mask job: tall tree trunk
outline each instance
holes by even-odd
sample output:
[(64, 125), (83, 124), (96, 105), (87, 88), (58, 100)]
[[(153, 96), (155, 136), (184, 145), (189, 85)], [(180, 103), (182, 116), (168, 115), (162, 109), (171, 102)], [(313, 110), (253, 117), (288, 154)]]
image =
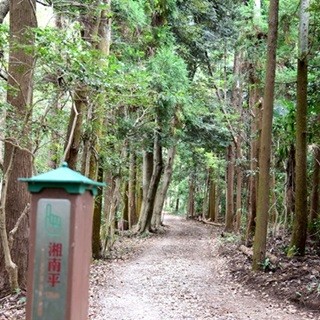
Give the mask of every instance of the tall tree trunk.
[(271, 202), (270, 215), (270, 219), (272, 226), (272, 231), (273, 237), (277, 237), (277, 236), (279, 232), (279, 224), (280, 226), (279, 219), (279, 213), (277, 208), (277, 204), (276, 187), (276, 177), (275, 172), (272, 173), (271, 188)]
[(212, 171), (211, 168), (208, 168), (206, 173), (207, 177), (206, 176), (206, 181), (204, 189), (204, 193), (202, 211), (202, 219), (204, 220), (208, 217), (210, 217), (209, 211), (209, 207), (210, 203), (209, 204), (210, 198), (210, 193), (211, 171)]
[[(94, 100), (89, 105), (84, 103), (82, 107), (83, 112), (87, 111), (87, 122), (91, 124), (92, 131), (86, 133), (86, 138), (84, 142), (84, 146), (82, 166), (82, 173), (91, 179), (96, 180), (98, 176), (98, 172), (101, 167), (101, 160), (99, 156), (100, 150), (100, 140), (103, 133), (103, 124), (105, 120), (105, 114), (104, 110), (105, 106), (105, 96), (102, 92), (94, 93), (89, 93), (87, 90), (88, 99)], [(107, 5), (107, 9), (101, 11), (96, 23), (91, 26), (91, 32), (87, 36), (90, 42), (94, 43), (96, 49), (100, 54), (101, 59), (98, 61), (101, 65), (106, 64), (110, 49), (111, 29), (111, 20), (108, 16), (110, 9), (111, 0), (104, 0), (103, 2)], [(92, 246), (93, 252), (92, 250), (93, 257), (98, 258), (101, 256), (101, 251), (98, 245), (101, 241), (100, 236), (101, 217), (102, 213), (97, 212), (98, 209), (102, 210), (100, 203), (102, 199), (96, 196), (95, 201), (95, 213), (93, 217), (93, 229), (92, 240), (96, 244)], [(82, 131), (82, 124), (83, 118), (81, 115), (78, 121), (77, 134), (79, 134), (79, 138), (77, 141), (77, 148), (78, 150), (82, 139), (81, 135)], [(70, 158), (72, 159), (77, 160), (77, 154)], [(96, 39), (92, 38), (97, 34)]]
[[(17, 183), (18, 177), (30, 177), (32, 173), (32, 163), (30, 133), (30, 123), (32, 111), (34, 56), (30, 49), (34, 43), (34, 37), (30, 29), (37, 26), (35, 11), (36, 2), (32, 0), (11, 0), (10, 5), (10, 41), (7, 102), (12, 108), (6, 116), (7, 133), (4, 154), (4, 175), (0, 208), (0, 225), (1, 239), (0, 262), (0, 290), (10, 287), (12, 291), (20, 286), (25, 288), (28, 251), (29, 224), (27, 220), (26, 210), (30, 201), (30, 197), (25, 184)], [(13, 239), (8, 241), (8, 235), (14, 227), (19, 227)], [(25, 45), (29, 47), (27, 51)]]
[(193, 218), (195, 215), (195, 177), (194, 173), (191, 173), (189, 177), (189, 185), (188, 200), (187, 217), (189, 218)]
[(121, 200), (119, 204), (120, 217), (118, 217), (117, 226), (118, 224), (118, 229), (121, 231), (128, 230), (129, 208), (129, 199), (128, 194), (129, 190), (128, 175), (127, 176), (129, 169), (129, 143), (128, 139), (125, 139), (124, 141), (122, 150), (121, 155), (121, 168), (120, 172), (121, 180), (121, 187), (120, 191), (121, 195)]
[(151, 179), (149, 184), (146, 198), (143, 205), (143, 209), (138, 222), (138, 233), (143, 233), (150, 230), (153, 211), (156, 195), (158, 189), (161, 176), (163, 168), (162, 154), (161, 139), (159, 132), (155, 132), (154, 136), (153, 169)]
[[(59, 165), (60, 161), (59, 156), (59, 145), (57, 142), (61, 141), (59, 135), (56, 130), (52, 130), (51, 133), (51, 137), (50, 146), (48, 154), (48, 166), (53, 169), (56, 169)], [(59, 107), (60, 94), (58, 94), (53, 104), (53, 107), (51, 111), (52, 116), (57, 117), (58, 113)]]
[[(92, 237), (92, 255), (94, 259), (100, 259), (101, 257), (102, 246), (101, 242), (100, 233), (101, 226), (102, 208), (103, 192), (102, 188), (98, 188), (98, 193), (94, 201), (95, 205), (94, 206), (93, 218)], [(102, 168), (99, 168), (98, 179), (99, 183), (103, 181), (103, 172)]]
[(143, 179), (139, 178), (141, 174), (140, 174), (139, 170), (139, 166), (137, 164), (137, 175), (136, 184), (137, 182), (136, 191), (137, 195), (136, 200), (136, 222), (135, 222), (136, 224), (139, 219), (140, 213), (142, 212), (141, 208), (142, 210), (143, 195), (142, 180)]
[(294, 198), (295, 190), (295, 145), (291, 144), (288, 155), (288, 158), (286, 162), (286, 178), (285, 199), (285, 225), (290, 221), (291, 223), (293, 215), (293, 214), (295, 210), (295, 196)]
[(277, 33), (278, 25), (279, 0), (270, 0), (269, 11), (269, 20), (268, 43), (266, 71), (266, 75), (263, 106), (261, 138), (261, 144), (259, 160), (259, 180), (258, 193), (257, 214), (255, 235), (254, 239), (253, 262), (252, 266), (253, 270), (260, 270), (265, 258), (269, 203), (270, 165), (272, 134), (273, 107), (274, 99), (274, 88), (275, 82), (276, 60)]
[(217, 213), (216, 208), (217, 210), (216, 199), (216, 184), (214, 178), (214, 176), (212, 171), (212, 169), (210, 173), (209, 194), (209, 202), (208, 215), (211, 221), (215, 222), (217, 219)]
[(299, 43), (298, 65), (297, 84), (297, 99), (296, 122), (296, 169), (295, 176), (296, 180), (295, 201), (295, 214), (291, 242), (291, 246), (298, 255), (304, 255), (305, 251), (307, 232), (308, 215), (307, 204), (307, 95), (308, 73), (308, 49), (309, 5), (309, 0), (301, 0), (300, 5)]
[[(87, 117), (86, 121), (91, 124), (91, 131), (86, 132), (85, 136), (83, 158), (82, 173), (95, 181), (97, 175), (99, 164), (100, 138), (101, 140), (103, 126), (105, 119), (105, 94), (102, 87), (101, 92), (95, 92), (90, 94), (90, 98), (91, 102), (87, 109)], [(95, 44), (95, 48), (100, 54), (99, 64), (103, 67), (107, 64), (107, 58), (109, 54), (111, 42), (111, 20), (108, 16), (110, 10), (111, 0), (105, 0), (103, 1), (109, 8), (101, 11), (100, 16), (97, 20), (99, 22), (97, 30), (97, 36), (95, 40), (90, 40)], [(92, 29), (96, 30), (96, 26)], [(96, 36), (93, 33), (92, 37)]]
[[(116, 183), (115, 181), (116, 181), (115, 177), (113, 176), (111, 172), (108, 172), (105, 179), (106, 183), (106, 187), (104, 188), (103, 197), (104, 199), (103, 214), (105, 222), (104, 226), (102, 229), (102, 238), (103, 242), (102, 255), (105, 256), (105, 247), (107, 247), (107, 242), (109, 241), (108, 236), (113, 239), (114, 234), (111, 235), (111, 228), (109, 224), (110, 218), (111, 207)], [(114, 227), (113, 230), (114, 232)]]
[[(0, 24), (2, 24), (4, 19), (8, 13), (9, 12), (10, 2), (9, 0), (0, 0)], [(3, 152), (4, 144), (5, 134), (4, 130), (1, 130), (0, 133), (0, 170), (3, 171), (3, 163), (4, 157)], [(5, 128), (5, 110), (1, 110), (0, 113), (0, 128)], [(0, 57), (4, 57), (4, 52), (2, 47), (0, 47)], [(1, 189), (2, 179), (0, 179), (0, 195), (1, 193)]]
[(129, 229), (131, 229), (133, 225), (137, 223), (138, 219), (137, 212), (137, 203), (136, 199), (139, 198), (135, 195), (137, 195), (137, 172), (136, 155), (134, 150), (131, 150), (130, 156), (129, 175), (129, 180), (128, 201), (129, 205), (128, 220), (128, 225)]
[(241, 225), (242, 209), (242, 192), (243, 178), (243, 174), (242, 170), (243, 170), (241, 162), (242, 157), (241, 142), (241, 137), (239, 136), (237, 140), (236, 147), (236, 157), (238, 164), (237, 162), (236, 171), (236, 214), (235, 227), (235, 231), (239, 233)]
[[(64, 160), (67, 161), (70, 168), (75, 170), (77, 166), (80, 147), (82, 142), (83, 128), (82, 123), (83, 125), (84, 116), (88, 111), (90, 93), (86, 83), (78, 81), (79, 83), (73, 94), (73, 108), (72, 108), (69, 120), (66, 143), (64, 148), (65, 150)], [(99, 42), (97, 42), (100, 36), (99, 32), (104, 34), (100, 38), (100, 42), (106, 41), (105, 33), (106, 31), (106, 26), (105, 21), (107, 21), (106, 14), (103, 15), (104, 10), (98, 9), (98, 2), (95, 2), (96, 7), (95, 10), (91, 10), (80, 14), (79, 21), (82, 27), (81, 34), (83, 40), (89, 43), (95, 48), (99, 47)], [(92, 157), (88, 156), (89, 160)], [(100, 25), (102, 21), (103, 26)]]
[[(60, 150), (61, 136), (58, 129), (54, 127), (52, 128), (50, 133), (51, 137), (50, 145), (48, 149), (48, 167), (52, 169), (56, 169), (60, 165), (61, 161)], [(56, 91), (54, 101), (51, 108), (49, 110), (50, 117), (57, 119), (59, 118), (59, 111), (61, 107), (61, 99), (64, 95), (64, 91), (60, 87), (59, 80), (58, 80), (61, 75), (61, 70), (57, 69), (55, 72), (51, 72), (46, 75), (50, 81), (54, 86)], [(60, 13), (54, 11), (54, 21), (56, 29), (62, 30), (62, 17)]]
[(121, 231), (128, 230), (129, 228), (129, 195), (128, 197), (129, 189), (129, 185), (128, 181), (124, 178), (122, 182), (122, 192), (123, 206), (122, 215), (119, 226), (120, 226)]
[(228, 145), (227, 154), (227, 180), (226, 201), (226, 211), (225, 226), (225, 230), (226, 232), (230, 232), (234, 231), (234, 160), (235, 162), (234, 148), (233, 144)]
[(179, 212), (179, 208), (180, 200), (179, 195), (180, 195), (178, 191), (177, 196), (175, 201), (174, 212), (176, 214), (180, 213)]
[(317, 144), (314, 149), (314, 162), (313, 166), (312, 185), (312, 189), (310, 205), (310, 234), (313, 236), (316, 231), (316, 227), (315, 223), (319, 220), (319, 199), (320, 171), (320, 148)]
[(220, 215), (219, 207), (221, 195), (221, 191), (217, 183), (216, 187), (216, 191), (215, 192), (216, 196), (215, 203), (215, 218), (214, 222), (218, 222), (219, 220), (219, 213)]
[[(237, 232), (240, 230), (241, 217), (242, 213), (242, 169), (243, 171), (242, 164), (242, 133), (243, 129), (238, 124), (234, 138), (235, 150), (235, 160), (236, 186), (236, 192), (235, 215), (235, 223), (234, 227)], [(242, 96), (242, 79), (243, 59), (243, 55), (241, 51), (237, 51), (234, 56), (234, 63), (233, 70), (234, 82), (232, 92), (232, 105), (234, 109), (237, 113), (239, 117), (239, 124), (243, 123), (243, 119)]]
[(258, 151), (259, 153), (258, 147), (259, 143), (257, 135), (258, 135), (257, 125), (257, 115), (255, 115), (251, 126), (252, 140), (250, 144), (250, 169), (251, 173), (249, 179), (249, 201), (248, 218), (246, 234), (246, 244), (248, 247), (251, 243), (255, 230), (256, 222), (255, 224), (256, 219), (257, 199), (258, 174)]
[(176, 151), (177, 138), (176, 133), (176, 129), (179, 122), (177, 115), (178, 107), (177, 105), (174, 114), (171, 121), (171, 129), (170, 131), (173, 139), (172, 144), (168, 150), (167, 155), (167, 159), (162, 179), (162, 183), (156, 196), (153, 212), (152, 227), (157, 229), (161, 226), (162, 222), (162, 214), (165, 201), (169, 187), (172, 178), (173, 168)]
[(87, 99), (87, 91), (84, 84), (82, 87), (77, 89), (73, 95), (73, 107), (71, 111), (67, 132), (67, 137), (66, 142), (64, 147), (65, 151), (64, 159), (68, 164), (68, 168), (75, 170), (77, 169), (78, 156), (81, 144), (82, 136), (82, 126), (84, 114), (86, 111), (88, 102)]
[[(261, 121), (261, 115), (262, 117), (261, 108), (262, 95), (261, 88), (261, 82), (258, 73), (258, 58), (255, 54), (250, 60), (248, 69), (249, 79), (248, 78), (249, 86), (249, 106), (252, 117), (251, 122), (250, 156), (250, 171), (251, 173), (249, 179), (249, 194), (248, 217), (246, 235), (246, 245), (251, 246), (255, 230), (256, 222), (257, 199), (258, 179), (258, 169), (260, 141)], [(261, 0), (255, 0), (253, 10), (253, 21), (256, 31), (257, 37), (258, 39), (258, 31), (260, 30), (261, 16)]]
[(116, 214), (120, 205), (121, 197), (120, 191), (121, 185), (121, 180), (120, 175), (110, 177), (110, 178), (106, 180), (110, 182), (110, 188), (106, 188), (105, 194), (105, 198), (109, 202), (105, 205), (104, 212), (105, 218), (106, 220), (104, 234), (105, 239), (104, 242), (102, 254), (104, 257), (107, 256), (110, 250), (114, 243), (115, 239)]
[(154, 153), (148, 150), (145, 150), (143, 154), (143, 160), (142, 177), (142, 201), (141, 208), (139, 214), (139, 220), (144, 209), (144, 205), (146, 202), (149, 187), (152, 175), (154, 162)]
[[(118, 212), (121, 212), (122, 204), (121, 190), (122, 174), (122, 166), (117, 166), (117, 168), (109, 167), (106, 171), (106, 185), (104, 195), (104, 207), (103, 212), (105, 220), (105, 225), (102, 232), (104, 238), (104, 242), (102, 252), (102, 256), (107, 256), (115, 241), (115, 230), (117, 225), (117, 221), (116, 217)], [(121, 149), (120, 155), (120, 159), (124, 159), (127, 152), (127, 146), (125, 142)], [(120, 147), (118, 148), (113, 148), (113, 153), (119, 152)], [(106, 120), (106, 125), (109, 125), (112, 121), (108, 122)]]
[(153, 221), (152, 226), (154, 229), (158, 229), (160, 227), (161, 223), (162, 212), (166, 196), (168, 191), (172, 176), (173, 171), (173, 167), (176, 150), (176, 146), (174, 144), (168, 151), (168, 153), (166, 165), (164, 171), (162, 183), (161, 187), (159, 191), (156, 196), (153, 213)]

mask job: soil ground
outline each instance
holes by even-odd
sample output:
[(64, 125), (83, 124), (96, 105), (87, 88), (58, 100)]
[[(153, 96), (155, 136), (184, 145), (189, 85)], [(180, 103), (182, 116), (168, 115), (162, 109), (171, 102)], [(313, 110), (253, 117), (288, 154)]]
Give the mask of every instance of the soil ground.
[[(167, 216), (165, 222), (165, 230), (163, 234), (142, 238), (123, 237), (118, 240), (109, 260), (93, 262), (91, 271), (89, 320), (178, 320), (183, 319), (242, 320), (247, 319), (258, 320), (273, 320), (320, 319), (317, 306), (312, 309), (312, 304), (302, 304), (303, 299), (292, 299), (292, 295), (296, 297), (296, 277), (300, 268), (312, 284), (317, 280), (317, 269), (301, 261), (295, 262), (291, 269), (254, 274), (250, 270), (250, 259), (238, 251), (236, 245), (228, 243), (221, 235), (221, 229), (213, 226), (177, 217)], [(24, 319), (24, 299), (23, 292), (14, 296), (8, 296), (0, 299), (0, 320), (17, 320)], [(304, 293), (305, 280), (300, 278), (300, 298)]]
[[(115, 250), (115, 254), (101, 284), (101, 277), (95, 274), (96, 284), (102, 288), (91, 295), (90, 320), (107, 319), (120, 319), (125, 320), (142, 319), (149, 320), (172, 319), (176, 320), (185, 319), (195, 320), (206, 319), (236, 320), (252, 319), (271, 320), (320, 319), (320, 315), (308, 309), (300, 308), (287, 300), (288, 294), (274, 296), (270, 290), (264, 291), (260, 284), (248, 281), (249, 270), (248, 265), (248, 258), (238, 251), (235, 245), (224, 243), (219, 228), (207, 225), (177, 217), (170, 216), (165, 219), (166, 231), (165, 235), (155, 236), (145, 240), (141, 239), (130, 245), (135, 248), (135, 254), (129, 256), (123, 252), (131, 250), (125, 244), (127, 240)], [(259, 273), (262, 277), (265, 282), (265, 273)], [(102, 262), (101, 273), (105, 270)]]

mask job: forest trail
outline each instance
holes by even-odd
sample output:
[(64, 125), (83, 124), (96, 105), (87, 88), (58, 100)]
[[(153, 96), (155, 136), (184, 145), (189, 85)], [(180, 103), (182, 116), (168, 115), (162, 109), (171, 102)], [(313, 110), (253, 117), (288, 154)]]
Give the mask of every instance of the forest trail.
[(217, 230), (211, 226), (177, 217), (170, 216), (164, 221), (168, 231), (164, 236), (153, 237), (139, 244), (141, 250), (136, 254), (125, 260), (117, 259), (99, 266), (101, 275), (93, 274), (91, 282), (94, 283), (91, 293), (90, 320), (108, 319), (129, 320), (176, 320), (189, 319), (198, 320), (202, 319), (237, 320), (247, 319), (258, 320), (275, 320), (316, 319), (312, 315), (298, 310), (292, 305), (265, 297), (261, 297), (256, 293), (248, 291), (240, 285), (229, 281), (225, 258), (218, 255), (218, 237)]

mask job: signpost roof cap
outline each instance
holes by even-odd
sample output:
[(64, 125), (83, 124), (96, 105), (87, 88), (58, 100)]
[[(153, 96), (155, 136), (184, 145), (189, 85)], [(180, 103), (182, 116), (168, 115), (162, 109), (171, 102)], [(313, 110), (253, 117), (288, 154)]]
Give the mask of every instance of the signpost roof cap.
[(43, 188), (61, 188), (65, 189), (68, 193), (73, 194), (82, 194), (87, 190), (91, 191), (93, 195), (97, 195), (97, 188), (107, 185), (105, 183), (97, 182), (88, 178), (80, 173), (70, 169), (68, 166), (67, 162), (63, 162), (61, 167), (39, 175), (29, 178), (19, 178), (19, 181), (26, 182), (28, 183), (28, 190), (32, 193), (36, 193), (40, 192)]

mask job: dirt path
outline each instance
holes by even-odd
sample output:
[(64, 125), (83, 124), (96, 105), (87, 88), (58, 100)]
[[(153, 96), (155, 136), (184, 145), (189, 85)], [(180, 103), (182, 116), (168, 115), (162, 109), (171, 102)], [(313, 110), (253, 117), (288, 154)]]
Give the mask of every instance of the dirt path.
[(94, 288), (91, 299), (90, 320), (108, 319), (127, 320), (173, 320), (187, 319), (192, 320), (208, 319), (231, 320), (235, 319), (274, 320), (317, 319), (313, 315), (298, 310), (293, 306), (284, 302), (278, 302), (267, 297), (260, 297), (237, 284), (228, 282), (228, 274), (224, 258), (218, 256), (218, 243), (216, 231), (213, 227), (175, 217), (168, 217), (165, 222), (168, 227), (168, 231), (165, 236), (149, 239), (141, 244), (142, 252), (124, 261), (120, 259), (107, 264), (107, 270), (100, 271), (100, 276), (93, 274)]

